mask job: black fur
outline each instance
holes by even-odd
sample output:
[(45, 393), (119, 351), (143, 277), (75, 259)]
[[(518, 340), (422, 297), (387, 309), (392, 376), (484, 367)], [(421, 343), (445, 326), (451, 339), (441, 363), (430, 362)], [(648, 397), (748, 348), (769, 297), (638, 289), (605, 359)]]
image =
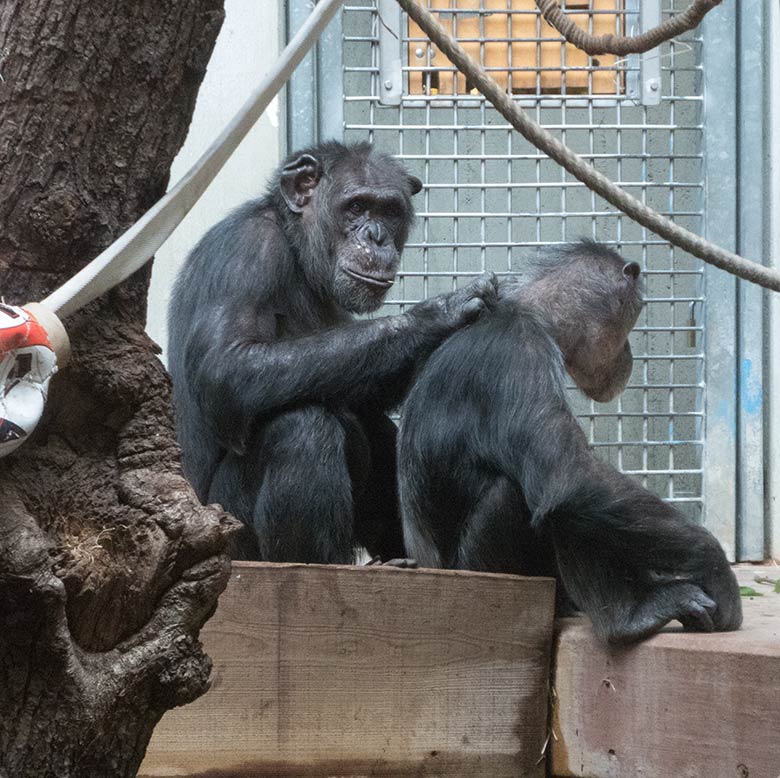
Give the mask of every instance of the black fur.
[(209, 231), (191, 254), (175, 285), (169, 315), (169, 349), (178, 435), (185, 473), (202, 501), (220, 503), (247, 525), (233, 552), (237, 558), (348, 564), (357, 544), (384, 558), (404, 556), (395, 484), (395, 428), (384, 412), (402, 400), (417, 360), (429, 354), (441, 340), (475, 317), (497, 293), (492, 279), (480, 279), (468, 288), (421, 303), (402, 315), (354, 322), (351, 314), (378, 309), (393, 280), (413, 216), (411, 197), (422, 185), (396, 161), (363, 145), (348, 147), (332, 142), (292, 154), (279, 169), (264, 198), (247, 203)]
[(598, 636), (610, 642), (628, 642), (644, 638), (676, 618), (693, 630), (732, 630), (741, 624), (741, 604), (735, 578), (717, 541), (706, 529), (685, 520), (676, 510), (620, 472), (596, 459), (564, 396), (564, 369), (568, 369), (582, 390), (595, 399), (610, 399), (623, 389), (630, 373), (631, 354), (627, 338), (641, 307), (637, 266), (599, 244), (581, 243), (561, 251), (541, 264), (532, 283), (502, 286), (497, 310), (449, 338), (427, 361), (405, 402), (399, 436), (400, 494), (407, 552), (424, 566), (462, 568), (498, 572), (556, 575), (571, 599), (590, 616)]

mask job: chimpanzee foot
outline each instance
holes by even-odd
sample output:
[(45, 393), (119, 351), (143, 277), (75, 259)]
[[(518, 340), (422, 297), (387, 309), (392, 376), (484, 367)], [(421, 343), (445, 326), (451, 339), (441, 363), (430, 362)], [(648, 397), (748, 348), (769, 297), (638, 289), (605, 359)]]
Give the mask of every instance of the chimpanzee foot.
[(376, 556), (367, 562), (365, 566), (375, 566), (379, 565), (407, 569), (415, 569), (419, 567), (418, 563), (415, 559), (405, 558), (396, 558), (383, 562), (380, 556)]

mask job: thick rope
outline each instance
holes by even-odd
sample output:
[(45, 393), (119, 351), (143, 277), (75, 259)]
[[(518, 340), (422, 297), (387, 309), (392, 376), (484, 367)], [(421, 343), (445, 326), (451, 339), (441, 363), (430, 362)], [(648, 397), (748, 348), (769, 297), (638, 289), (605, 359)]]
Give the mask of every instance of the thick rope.
[(765, 288), (780, 292), (780, 272), (728, 251), (677, 225), (627, 193), (527, 116), (520, 106), (476, 63), (467, 55), (463, 49), (444, 29), (430, 12), (412, 0), (398, 0), (400, 5), (434, 43), (518, 132), (536, 147), (554, 160), (590, 189), (640, 224), (674, 245), (712, 265)]
[(663, 23), (650, 30), (635, 36), (617, 36), (610, 34), (595, 36), (582, 29), (561, 10), (558, 0), (536, 0), (536, 4), (545, 20), (561, 34), (572, 45), (590, 55), (610, 54), (621, 56), (646, 52), (679, 35), (696, 27), (707, 13), (722, 2), (722, 0), (694, 0), (684, 12), (673, 16)]

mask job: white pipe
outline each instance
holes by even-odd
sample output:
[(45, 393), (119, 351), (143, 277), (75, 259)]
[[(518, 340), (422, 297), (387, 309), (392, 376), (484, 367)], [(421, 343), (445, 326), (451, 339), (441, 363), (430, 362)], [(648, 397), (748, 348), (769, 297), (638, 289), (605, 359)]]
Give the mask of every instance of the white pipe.
[(97, 257), (41, 303), (62, 318), (68, 316), (127, 278), (149, 260), (170, 235), (197, 201), (230, 156), (290, 77), (294, 70), (341, 6), (343, 0), (321, 0), (281, 54), (276, 64), (221, 134), (184, 177), (137, 222)]

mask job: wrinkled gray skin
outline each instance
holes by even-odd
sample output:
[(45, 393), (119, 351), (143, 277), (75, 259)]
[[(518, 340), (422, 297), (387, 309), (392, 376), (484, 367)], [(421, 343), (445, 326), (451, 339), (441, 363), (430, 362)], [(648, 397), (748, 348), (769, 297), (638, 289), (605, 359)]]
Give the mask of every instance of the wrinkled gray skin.
[(385, 413), (402, 400), (418, 362), (428, 356), (445, 338), (472, 321), (497, 298), (495, 280), (485, 277), (460, 290), (425, 301), (396, 316), (356, 321), (352, 314), (377, 310), (392, 285), (413, 218), (412, 197), (422, 185), (396, 161), (365, 144), (351, 147), (332, 142), (294, 153), (281, 165), (264, 198), (249, 202), (211, 229), (190, 255), (176, 283), (170, 308), (169, 348), (178, 435), (185, 473), (202, 501), (220, 503), (246, 525), (234, 549), (235, 558), (349, 564), (359, 544), (386, 560), (404, 556), (395, 480), (395, 427)]
[[(602, 245), (585, 242), (549, 253), (528, 285), (502, 284), (498, 309), (448, 339), (424, 365), (404, 405), (398, 445), (400, 495), (407, 552), (425, 566), (555, 576), (575, 605), (589, 615), (598, 636), (608, 642), (627, 643), (648, 637), (674, 618), (693, 631), (732, 630), (741, 626), (741, 604), (736, 580), (717, 539), (631, 479), (595, 457), (565, 398), (565, 369), (588, 396), (603, 402), (623, 390), (631, 372), (631, 353), (627, 338), (641, 308), (639, 267)], [(567, 605), (564, 595), (559, 600), (559, 612)]]

